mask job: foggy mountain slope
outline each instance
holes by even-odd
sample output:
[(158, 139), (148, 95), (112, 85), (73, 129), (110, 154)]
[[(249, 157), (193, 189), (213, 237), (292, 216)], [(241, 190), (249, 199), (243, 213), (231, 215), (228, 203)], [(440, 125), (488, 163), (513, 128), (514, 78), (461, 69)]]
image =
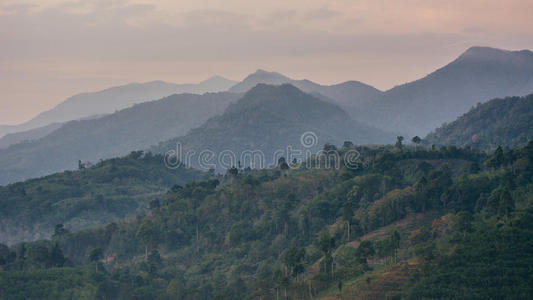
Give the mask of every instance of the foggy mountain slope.
[[(60, 123), (54, 123), (36, 128), (18, 132), (10, 133), (0, 138), (0, 149), (5, 149), (12, 145), (20, 143), (25, 143), (33, 141), (44, 137), (50, 134), (61, 127), (68, 122), (64, 122)], [(103, 117), (105, 114), (100, 115), (94, 115), (77, 120), (82, 121), (96, 119)]]
[(161, 143), (152, 150), (158, 153), (164, 153), (169, 150), (176, 149), (177, 142), (183, 146), (183, 151), (194, 151), (198, 153), (206, 149), (219, 153), (225, 150), (231, 150), (238, 158), (243, 150), (259, 150), (263, 152), (268, 163), (272, 161), (275, 150), (285, 150), (289, 145), (296, 149), (302, 149), (301, 136), (306, 132), (312, 132), (318, 138), (310, 148), (315, 151), (322, 148), (323, 144), (330, 143), (338, 145), (349, 139), (356, 144), (371, 143), (384, 143), (395, 139), (392, 135), (370, 127), (353, 120), (348, 114), (337, 105), (323, 101), (316, 97), (306, 93), (289, 84), (285, 84), (277, 86), (260, 84), (247, 92), (241, 99), (228, 107), (222, 115), (211, 118), (203, 125), (190, 131), (187, 135)]
[(339, 105), (349, 113), (352, 114), (353, 111), (359, 109), (361, 105), (371, 102), (382, 94), (380, 90), (358, 81), (347, 81), (339, 84), (331, 85), (323, 85), (315, 83), (309, 80), (295, 80), (276, 72), (269, 72), (262, 70), (259, 70), (249, 75), (242, 81), (230, 88), (229, 91), (236, 92), (246, 92), (260, 83), (277, 85), (287, 83), (292, 85), (307, 93), (319, 93), (331, 99), (335, 103)]
[(41, 113), (29, 121), (18, 125), (0, 125), (0, 137), (6, 134), (16, 132), (23, 131), (47, 125), (52, 123), (63, 122), (81, 119), (95, 115), (106, 114), (128, 107), (134, 104), (157, 99), (177, 93), (187, 93), (202, 94), (208, 92), (214, 92), (225, 91), (236, 83), (235, 82), (219, 76), (214, 76), (197, 84), (177, 84), (160, 81), (155, 81), (143, 83), (132, 83), (125, 85), (108, 88), (97, 92), (81, 93), (68, 98), (50, 110)]
[(533, 88), (533, 52), (527, 50), (519, 51), (509, 51), (485, 47), (471, 47), (454, 61), (423, 78), (388, 90), (376, 101), (371, 102), (356, 112), (355, 116), (360, 120), (367, 123), (386, 130), (394, 129), (408, 135), (425, 135), (445, 122), (451, 122), (478, 103), (497, 97), (520, 96), (530, 93)]
[(38, 139), (47, 135), (56, 130), (64, 124), (62, 123), (53, 123), (48, 125), (24, 131), (7, 134), (0, 138), (0, 150), (8, 147), (11, 145), (27, 141)]
[(190, 94), (171, 95), (160, 100), (142, 103), (106, 116), (97, 119), (68, 122), (50, 134), (38, 140), (19, 144), (0, 150), (0, 185), (21, 180), (45, 175), (64, 170), (77, 168), (78, 160), (95, 162), (102, 159), (120, 156), (135, 150), (144, 149), (161, 141), (183, 135), (193, 128), (199, 126), (207, 119), (222, 112), (231, 102), (236, 100), (241, 95), (225, 92), (200, 95)]

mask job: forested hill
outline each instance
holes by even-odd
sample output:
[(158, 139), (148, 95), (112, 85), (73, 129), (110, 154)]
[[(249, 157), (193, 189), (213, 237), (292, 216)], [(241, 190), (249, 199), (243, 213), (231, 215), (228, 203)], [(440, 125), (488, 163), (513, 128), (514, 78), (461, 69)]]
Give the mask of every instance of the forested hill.
[(273, 154), (278, 150), (286, 150), (288, 145), (296, 149), (304, 149), (302, 142), (302, 135), (309, 132), (313, 139), (306, 147), (314, 151), (320, 150), (321, 146), (327, 143), (339, 145), (348, 139), (356, 144), (371, 143), (384, 143), (395, 140), (393, 135), (362, 124), (350, 118), (348, 114), (337, 105), (326, 102), (306, 93), (291, 85), (287, 84), (277, 86), (273, 85), (259, 84), (249, 91), (240, 99), (229, 106), (222, 115), (211, 118), (203, 125), (190, 131), (187, 135), (162, 143), (152, 149), (153, 153), (164, 153), (175, 148), (178, 143), (182, 145), (184, 154), (192, 150), (197, 154), (207, 149), (217, 154), (230, 149), (238, 159), (244, 151), (263, 151), (267, 162), (273, 162)]
[(186, 168), (170, 169), (166, 168), (163, 162), (163, 157), (141, 152), (133, 152), (127, 156), (103, 161), (91, 167), (81, 165), (82, 169), (75, 171), (67, 171), (40, 178), (0, 187), (0, 243), (12, 243), (46, 238), (52, 235), (57, 224), (63, 224), (67, 230), (78, 230), (99, 225), (103, 225), (115, 220), (146, 211), (150, 201), (159, 197), (175, 184), (183, 185), (194, 180), (199, 180), (205, 177), (202, 172)]
[(125, 222), (113, 223), (101, 228), (69, 233), (58, 230), (51, 240), (0, 248), (0, 293), (8, 299), (57, 299), (65, 297), (80, 299), (365, 299), (532, 299), (531, 273), (533, 266), (533, 249), (530, 241), (533, 233), (533, 141), (524, 148), (506, 152), (498, 151), (489, 156), (466, 149), (447, 147), (434, 150), (401, 146), (338, 148), (340, 159), (351, 150), (360, 152), (360, 159), (338, 169), (325, 168), (332, 156), (321, 156), (309, 163), (254, 171), (236, 170), (209, 180), (176, 187), (151, 208), (150, 213)]
[(430, 144), (445, 145), (470, 146), (486, 150), (494, 150), (497, 146), (510, 147), (525, 146), (529, 139), (533, 138), (533, 94), (523, 97), (511, 97), (494, 99), (482, 104), (479, 104), (453, 122), (440, 127), (426, 137), (425, 141)]

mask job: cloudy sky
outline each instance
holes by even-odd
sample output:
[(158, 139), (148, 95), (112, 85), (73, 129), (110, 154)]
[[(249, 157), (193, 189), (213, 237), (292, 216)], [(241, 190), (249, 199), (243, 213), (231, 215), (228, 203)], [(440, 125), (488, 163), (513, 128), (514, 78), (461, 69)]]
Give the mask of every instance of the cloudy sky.
[(0, 0), (0, 124), (13, 124), (25, 121), (76, 93), (97, 90), (124, 83), (158, 80), (180, 83), (197, 82), (216, 74), (238, 81), (258, 68), (277, 71), (297, 79), (305, 78), (326, 84), (358, 79), (383, 90), (421, 77), (452, 60), (470, 46), (481, 45), (510, 49), (533, 49), (533, 0), (285, 0), (281, 1), (219, 0)]

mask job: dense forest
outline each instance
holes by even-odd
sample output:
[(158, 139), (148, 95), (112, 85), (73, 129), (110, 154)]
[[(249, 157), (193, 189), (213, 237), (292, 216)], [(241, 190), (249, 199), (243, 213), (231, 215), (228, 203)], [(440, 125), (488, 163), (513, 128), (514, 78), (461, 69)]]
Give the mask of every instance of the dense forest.
[[(286, 162), (280, 158), (278, 167), (259, 170), (232, 168), (224, 175), (212, 175), (206, 180), (174, 185), (163, 197), (154, 198), (147, 213), (128, 220), (112, 222), (102, 227), (71, 232), (58, 225), (51, 239), (8, 246), (0, 245), (0, 299), (330, 299), (334, 298), (351, 299), (529, 299), (533, 296), (533, 205), (533, 140), (523, 148), (505, 151), (500, 147), (489, 154), (455, 146), (426, 148), (405, 146), (399, 138), (395, 146), (356, 147), (346, 142), (343, 148), (327, 145), (328, 153), (314, 157), (308, 162)], [(359, 151), (359, 158), (356, 162), (345, 155), (351, 150)], [(341, 168), (331, 168), (338, 161)]]
[(98, 162), (94, 165), (79, 161), (78, 171), (68, 171), (5, 186), (0, 186), (0, 243), (12, 243), (47, 238), (53, 234), (56, 226), (61, 224), (70, 230), (77, 230), (93, 226), (101, 225), (139, 213), (147, 211), (151, 201), (165, 194), (168, 188), (176, 184), (185, 184), (195, 180), (201, 180), (207, 176), (201, 171), (184, 168), (169, 169), (162, 164), (163, 156), (135, 151), (126, 156)]
[(424, 139), (426, 143), (441, 145), (469, 146), (484, 150), (495, 150), (498, 146), (507, 147), (512, 147), (525, 146), (530, 139), (533, 138), (533, 94), (522, 97), (515, 97), (497, 98), (478, 105), (460, 117), (455, 121), (438, 128)]

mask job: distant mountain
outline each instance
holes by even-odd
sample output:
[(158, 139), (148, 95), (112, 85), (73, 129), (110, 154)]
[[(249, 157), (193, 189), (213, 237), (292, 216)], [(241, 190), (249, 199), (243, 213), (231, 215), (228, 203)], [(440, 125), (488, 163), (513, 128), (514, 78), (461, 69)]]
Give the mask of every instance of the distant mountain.
[[(274, 153), (279, 150), (286, 150), (288, 146), (301, 150), (309, 149), (315, 151), (322, 148), (324, 144), (329, 143), (338, 145), (349, 139), (356, 144), (371, 143), (383, 143), (395, 140), (391, 135), (364, 125), (351, 119), (349, 115), (337, 105), (323, 101), (288, 84), (278, 86), (259, 84), (247, 92), (241, 99), (230, 105), (222, 115), (211, 118), (203, 125), (190, 131), (187, 135), (160, 144), (151, 150), (161, 153), (176, 149), (178, 144), (182, 145), (183, 155), (194, 152), (198, 155), (204, 150), (209, 150), (220, 155), (210, 162), (217, 164), (217, 169), (223, 169), (218, 160), (225, 150), (235, 154), (232, 162), (237, 166), (237, 160), (241, 160), (243, 150), (262, 151), (265, 164), (275, 162)], [(310, 140), (303, 148), (301, 138), (305, 132)], [(190, 163), (194, 166), (199, 166), (196, 155)], [(242, 161), (243, 167), (247, 166), (246, 162)]]
[(235, 84), (235, 82), (219, 76), (215, 76), (196, 84), (180, 84), (168, 83), (161, 81), (155, 81), (144, 83), (133, 83), (121, 86), (114, 87), (95, 92), (77, 94), (67, 99), (52, 109), (44, 112), (27, 122), (19, 125), (0, 125), (0, 137), (6, 134), (27, 130), (55, 123), (81, 119), (94, 115), (107, 114), (130, 106), (134, 104), (157, 99), (173, 94), (182, 93), (204, 94), (202, 93), (225, 91)]
[(230, 92), (244, 93), (250, 90), (259, 84), (279, 85), (287, 83), (293, 83), (297, 81), (276, 72), (271, 72), (259, 69), (257, 71), (249, 75), (240, 82), (236, 84), (229, 89)]
[(71, 172), (58, 173), (45, 177), (21, 182), (0, 188), (0, 243), (14, 243), (50, 237), (54, 232), (55, 224), (63, 224), (68, 230), (75, 230), (107, 224), (113, 221), (147, 211), (149, 202), (164, 194), (171, 187), (176, 184), (183, 185), (192, 181), (206, 178), (206, 174), (197, 170), (182, 168), (170, 169), (163, 165), (163, 156), (154, 156), (140, 152), (133, 152), (127, 156), (103, 161), (90, 168)]
[(399, 86), (387, 91), (377, 100), (370, 102), (359, 110), (355, 111), (355, 117), (359, 120), (383, 129), (400, 131), (407, 135), (425, 135), (435, 128), (446, 122), (451, 122), (478, 103), (497, 97), (516, 96), (522, 96), (533, 92), (533, 52), (527, 50), (517, 51), (509, 51), (485, 47), (472, 47), (451, 63), (421, 79)]
[(482, 104), (478, 105), (452, 123), (444, 125), (428, 135), (425, 139), (426, 143), (442, 145), (470, 146), (486, 150), (492, 150), (498, 146), (513, 147), (525, 146), (533, 137), (533, 93), (525, 97), (509, 97), (502, 99), (494, 99)]
[(318, 93), (330, 99), (351, 114), (359, 109), (361, 105), (366, 104), (381, 96), (382, 92), (373, 87), (357, 81), (348, 81), (343, 83), (332, 85), (321, 85), (308, 80), (295, 80), (276, 72), (269, 72), (262, 70), (258, 70), (254, 73), (249, 75), (242, 81), (230, 88), (229, 91), (244, 93), (260, 83), (278, 85), (288, 83), (296, 87), (305, 92), (313, 94)]
[[(20, 143), (33, 141), (39, 139), (48, 135), (63, 126), (66, 122), (63, 123), (54, 123), (40, 127), (28, 130), (6, 134), (6, 135), (0, 138), (0, 149), (5, 149), (12, 145)], [(105, 115), (95, 115), (85, 118), (79, 119), (79, 121), (96, 119), (101, 117)]]
[(78, 160), (95, 162), (102, 159), (120, 156), (128, 153), (133, 150), (145, 149), (161, 141), (184, 135), (191, 129), (199, 126), (211, 117), (221, 113), (232, 101), (236, 101), (241, 95), (225, 92), (200, 95), (192, 94), (172, 95), (157, 101), (146, 102), (96, 119), (68, 122), (51, 133), (40, 139), (13, 145), (6, 149), (0, 149), (0, 185), (45, 175), (64, 170), (77, 168)]
[(8, 147), (11, 145), (27, 141), (35, 140), (45, 136), (56, 130), (64, 124), (62, 123), (54, 123), (47, 125), (29, 130), (13, 133), (8, 134), (0, 138), (0, 150)]

